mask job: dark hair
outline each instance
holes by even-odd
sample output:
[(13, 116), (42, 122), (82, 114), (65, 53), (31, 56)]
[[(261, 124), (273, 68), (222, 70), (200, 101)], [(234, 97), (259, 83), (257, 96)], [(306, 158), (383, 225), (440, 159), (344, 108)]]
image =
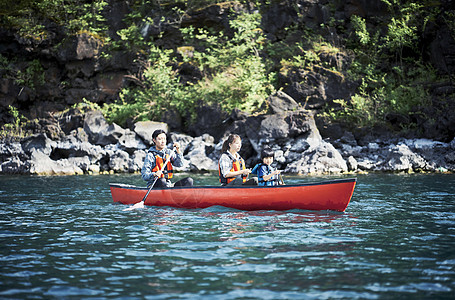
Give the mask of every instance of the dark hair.
[(274, 157), (274, 151), (270, 148), (264, 148), (261, 153), (261, 159), (268, 157)]
[(158, 129), (154, 131), (152, 135), (152, 139), (156, 139), (157, 136), (163, 133), (166, 134), (166, 132), (162, 129)]
[(235, 139), (240, 139), (240, 136), (236, 134), (230, 134), (229, 136), (223, 144), (221, 152), (223, 153), (227, 151), (228, 150), (230, 146), (229, 145), (234, 142)]

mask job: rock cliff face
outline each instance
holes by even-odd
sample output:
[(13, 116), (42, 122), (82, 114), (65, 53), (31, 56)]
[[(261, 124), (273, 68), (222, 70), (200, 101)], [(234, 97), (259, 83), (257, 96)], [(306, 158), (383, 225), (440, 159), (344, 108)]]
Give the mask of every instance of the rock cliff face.
[[(435, 142), (430, 140), (394, 138), (383, 140), (366, 139), (358, 142), (351, 132), (345, 132), (342, 137), (331, 142), (322, 138), (311, 112), (296, 107), (292, 99), (281, 91), (268, 99), (268, 106), (277, 113), (267, 115), (242, 117), (236, 120), (227, 128), (226, 133), (233, 132), (240, 134), (243, 143), (241, 155), (247, 159), (247, 166), (252, 167), (259, 162), (259, 152), (265, 147), (271, 147), (275, 153), (275, 165), (286, 173), (297, 174), (346, 174), (352, 172), (384, 171), (389, 172), (442, 172), (455, 171), (455, 138), (451, 143)], [(109, 125), (99, 111), (92, 111), (80, 116), (82, 123), (56, 142), (44, 134), (37, 134), (19, 141), (0, 144), (0, 174), (68, 175), (128, 172), (140, 172), (147, 150), (151, 145), (151, 133), (157, 129), (169, 130), (166, 123), (152, 122), (139, 122), (134, 124), (134, 130), (126, 129), (114, 124)], [(179, 133), (169, 133), (170, 142), (179, 142), (184, 150), (185, 164), (177, 170), (198, 172), (217, 171), (221, 148), (225, 137), (217, 139), (208, 134), (195, 137)]]
[[(21, 58), (7, 68), (25, 73), (33, 61), (38, 61), (42, 71), (39, 78), (31, 78), (32, 85), (22, 85), (8, 76), (8, 69), (0, 69), (0, 126), (14, 121), (8, 111), (11, 104), (29, 119), (38, 119), (27, 129), (35, 135), (27, 139), (1, 144), (1, 173), (62, 174), (96, 173), (106, 171), (119, 172), (123, 171), (134, 172), (139, 170), (146, 150), (151, 144), (150, 135), (157, 125), (178, 133), (170, 136), (186, 145), (185, 152), (190, 159), (186, 170), (216, 170), (216, 162), (222, 140), (230, 132), (239, 133), (244, 140), (243, 154), (250, 164), (254, 163), (262, 147), (271, 146), (276, 150), (278, 167), (293, 173), (332, 173), (363, 170), (406, 171), (418, 171), (453, 170), (454, 159), (453, 155), (455, 127), (454, 104), (455, 87), (452, 80), (455, 69), (455, 42), (450, 29), (437, 22), (430, 22), (423, 34), (421, 46), (429, 62), (442, 74), (447, 74), (449, 80), (430, 87), (432, 103), (427, 109), (428, 115), (437, 115), (437, 120), (423, 119), (417, 112), (413, 117), (421, 132), (402, 138), (390, 136), (386, 130), (348, 130), (336, 124), (329, 124), (317, 117), (317, 112), (335, 99), (349, 100), (360, 84), (329, 68), (317, 67), (311, 70), (294, 67), (278, 75), (278, 94), (269, 96), (267, 115), (249, 116), (237, 111), (227, 114), (215, 108), (202, 105), (198, 108), (196, 122), (186, 125), (180, 121), (179, 116), (172, 116), (158, 124), (134, 123), (125, 128), (107, 122), (97, 111), (83, 114), (67, 108), (86, 100), (100, 104), (117, 99), (119, 91), (135, 81), (130, 75), (137, 73), (136, 54), (129, 51), (113, 51), (107, 56), (100, 55), (105, 45), (100, 37), (84, 32), (68, 38), (57, 26), (42, 42), (33, 42), (20, 38), (11, 29), (0, 28), (0, 54), (9, 58)], [(292, 4), (288, 1), (277, 2), (262, 12), (262, 27), (270, 43), (283, 40), (286, 29), (291, 26), (318, 30), (333, 19), (344, 22), (354, 14), (371, 19), (389, 13), (383, 1), (339, 1), (335, 4), (325, 0), (299, 0)], [(186, 13), (179, 26), (197, 24), (229, 30), (229, 12), (254, 9), (231, 1)], [(153, 39), (162, 47), (174, 49), (182, 45), (179, 30), (174, 26), (157, 27), (157, 22), (143, 28), (144, 37)], [(119, 39), (116, 32), (124, 27), (123, 19), (130, 10), (129, 1), (111, 1), (105, 11), (111, 39)], [(345, 71), (352, 62), (352, 57), (345, 53), (320, 55), (327, 65)], [(200, 78), (200, 70), (182, 64), (182, 79)], [(327, 26), (321, 33), (336, 42), (346, 37)], [(389, 116), (393, 125), (400, 126), (410, 121)], [(446, 10), (454, 10), (450, 1), (441, 1), (441, 7)]]

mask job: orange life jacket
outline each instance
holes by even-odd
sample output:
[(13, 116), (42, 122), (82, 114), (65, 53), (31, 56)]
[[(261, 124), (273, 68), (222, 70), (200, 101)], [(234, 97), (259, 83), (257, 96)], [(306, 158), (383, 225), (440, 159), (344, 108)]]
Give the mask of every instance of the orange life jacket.
[[(231, 158), (232, 163), (232, 167), (230, 171), (230, 172), (237, 171), (245, 169), (245, 163), (243, 159), (244, 158), (239, 157), (239, 159), (232, 159), (232, 157), (228, 156)], [(223, 184), (224, 185), (229, 183), (235, 179), (237, 177), (229, 177), (227, 178), (222, 175), (220, 165), (219, 166), (219, 179), (222, 185)], [(243, 182), (246, 182), (247, 175), (242, 175)]]
[[(153, 152), (153, 153), (155, 157), (156, 164), (154, 168), (153, 167), (152, 172), (156, 172), (160, 170), (162, 170), (164, 162), (168, 159), (169, 155), (170, 154), (166, 154), (166, 158), (165, 160), (155, 152)], [(166, 179), (171, 179), (173, 176), (173, 168), (171, 162), (169, 161), (166, 167), (163, 171), (163, 173), (161, 176), (161, 178), (166, 177)]]

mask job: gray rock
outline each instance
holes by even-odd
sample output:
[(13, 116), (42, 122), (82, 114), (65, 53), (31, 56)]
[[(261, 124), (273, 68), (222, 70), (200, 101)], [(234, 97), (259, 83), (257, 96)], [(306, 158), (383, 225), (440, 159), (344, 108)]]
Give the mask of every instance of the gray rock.
[[(122, 141), (125, 145), (125, 147), (129, 147), (128, 143), (131, 142), (131, 137), (135, 140), (131, 133), (129, 137), (123, 137), (128, 132), (118, 125), (114, 123), (109, 125), (100, 111), (91, 111), (86, 114), (84, 121), (84, 129), (89, 137), (89, 141), (94, 144), (104, 146), (111, 144), (116, 144)], [(136, 146), (140, 146), (139, 141)]]
[(4, 161), (13, 156), (18, 156), (18, 158), (23, 159), (27, 156), (24, 151), (22, 147), (21, 143), (6, 143), (8, 144), (1, 143), (0, 146), (0, 161)]
[(426, 162), (424, 158), (417, 154), (411, 151), (407, 145), (403, 144), (398, 145), (390, 147), (390, 153), (388, 157), (387, 156), (384, 163), (381, 167), (382, 170), (387, 171), (392, 171), (397, 172), (404, 171), (408, 172), (410, 171), (423, 170), (426, 166)]
[(89, 138), (87, 132), (81, 127), (80, 127), (73, 130), (66, 136), (61, 140), (69, 140), (77, 142), (89, 142)]
[[(91, 163), (89, 157), (85, 156), (81, 157), (70, 157), (67, 159), (68, 163), (76, 167), (77, 168), (81, 169), (84, 173), (88, 173), (88, 172), (90, 169)], [(76, 173), (74, 174), (79, 174), (77, 173)]]
[(347, 163), (348, 171), (357, 171), (358, 167), (358, 165), (357, 161), (353, 156), (349, 156), (346, 163)]
[(105, 146), (109, 144), (115, 144), (119, 143), (123, 138), (123, 142), (126, 144), (124, 137), (126, 130), (114, 123), (110, 124), (107, 128), (103, 128), (98, 134), (98, 138), (95, 142), (95, 144)]
[(29, 174), (30, 170), (30, 163), (28, 160), (24, 160), (17, 156), (12, 156), (7, 159), (0, 164), (0, 174)]
[(323, 141), (316, 147), (310, 148), (301, 154), (300, 158), (293, 161), (287, 165), (285, 172), (300, 174), (318, 174), (337, 173), (346, 172), (348, 169), (346, 163), (339, 152), (329, 143)]
[(258, 134), (260, 139), (264, 139), (273, 141), (278, 140), (286, 139), (289, 135), (289, 125), (285, 119), (287, 114), (277, 114), (273, 115), (268, 115), (262, 120), (260, 129)]
[(108, 165), (110, 169), (111, 170), (115, 172), (124, 172), (129, 169), (129, 159), (130, 161), (129, 155), (127, 152), (119, 149), (115, 150), (109, 150), (107, 151), (109, 155), (109, 160)]
[(136, 150), (143, 150), (147, 148), (147, 147), (139, 136), (134, 132), (128, 129), (126, 129), (125, 131), (124, 129), (124, 134), (120, 137), (118, 142), (119, 144), (121, 149), (128, 152), (128, 153), (132, 153)]
[(276, 114), (283, 113), (287, 111), (292, 111), (298, 109), (299, 105), (294, 99), (282, 91), (277, 91), (276, 93), (270, 96), (266, 100), (266, 102), (268, 106), (268, 112), (272, 114)]
[(194, 139), (194, 138), (188, 135), (179, 133), (171, 133), (170, 136), (170, 143), (168, 144), (168, 148), (172, 148), (174, 143), (176, 142), (180, 144), (180, 147), (184, 154), (188, 152), (188, 146)]
[(361, 158), (358, 158), (357, 160), (357, 164), (358, 170), (365, 171), (372, 171), (377, 169), (377, 166), (381, 163), (376, 160), (369, 157), (365, 157)]
[(88, 111), (85, 116), (83, 127), (88, 136), (91, 143), (95, 143), (98, 141), (100, 134), (102, 131), (106, 131), (109, 126), (103, 115), (100, 111)]
[(94, 145), (87, 142), (79, 142), (72, 139), (67, 139), (56, 143), (54, 150), (55, 155), (60, 154), (60, 158), (77, 157), (88, 157), (88, 158), (92, 164), (97, 162), (102, 159), (102, 157), (106, 155), (105, 151), (102, 147), (98, 145)]
[(274, 160), (281, 165), (285, 163), (286, 161), (286, 159), (284, 155), (284, 151), (280, 150), (279, 150), (275, 151), (275, 153)]
[(186, 155), (187, 159), (189, 162), (189, 169), (192, 171), (213, 171), (218, 169), (218, 163), (207, 156), (214, 151), (215, 145), (213, 142), (213, 137), (206, 135), (202, 135), (204, 136), (194, 138), (192, 142), (188, 146), (188, 152)]
[(53, 160), (43, 152), (38, 150), (33, 150), (30, 161), (30, 174), (41, 175), (66, 175), (83, 174), (83, 170), (78, 167), (71, 162), (67, 159), (56, 160), (58, 161)]
[(134, 124), (134, 126), (133, 131), (141, 137), (145, 142), (147, 146), (151, 146), (153, 144), (152, 135), (155, 130), (160, 129), (165, 130), (163, 131), (168, 132), (168, 126), (166, 123), (150, 121), (142, 121)]
[(341, 148), (342, 152), (343, 155), (348, 157), (349, 156), (360, 156), (363, 149), (361, 146), (352, 146), (348, 144), (342, 144)]
[(146, 151), (142, 150), (137, 150), (131, 155), (128, 163), (128, 172), (132, 173), (136, 172), (140, 172), (142, 168), (144, 160), (146, 156)]
[(89, 59), (93, 58), (98, 55), (99, 50), (102, 45), (102, 42), (91, 35), (84, 33), (72, 36), (71, 36), (59, 47), (57, 55), (60, 61), (65, 62), (76, 60), (80, 60)]
[(34, 151), (37, 150), (47, 155), (50, 155), (55, 144), (55, 142), (51, 140), (43, 133), (39, 134), (37, 134), (26, 138), (21, 141), (22, 149), (23, 149), (25, 153), (30, 154)]
[[(396, 172), (441, 171), (455, 170), (455, 139), (449, 143), (445, 143), (426, 139), (400, 139), (396, 138), (382, 139), (374, 137), (359, 143), (350, 132), (346, 132), (331, 144), (328, 139), (323, 140), (311, 113), (299, 109), (274, 114), (241, 118), (233, 123), (233, 130), (218, 134), (224, 137), (215, 143), (215, 138), (207, 133), (194, 138), (183, 133), (170, 133), (168, 148), (172, 147), (173, 142), (179, 142), (185, 156), (184, 165), (175, 171), (216, 171), (222, 144), (227, 134), (232, 132), (240, 134), (244, 141), (243, 154), (248, 166), (258, 162), (260, 151), (265, 147), (271, 147), (275, 153), (275, 164), (285, 172), (301, 174), (318, 174), (341, 173), (349, 171), (379, 171)], [(84, 128), (76, 128), (57, 142), (51, 140), (44, 134), (38, 134), (24, 139), (19, 143), (10, 143), (0, 144), (0, 174), (34, 174), (57, 175), (109, 172), (137, 172), (141, 170), (146, 153), (146, 145), (137, 132), (122, 128), (115, 124), (109, 125), (100, 112), (93, 111), (86, 114), (84, 121)], [(140, 132), (139, 128), (149, 128), (142, 131), (145, 137), (145, 132), (153, 131), (156, 124), (139, 123), (134, 128)]]

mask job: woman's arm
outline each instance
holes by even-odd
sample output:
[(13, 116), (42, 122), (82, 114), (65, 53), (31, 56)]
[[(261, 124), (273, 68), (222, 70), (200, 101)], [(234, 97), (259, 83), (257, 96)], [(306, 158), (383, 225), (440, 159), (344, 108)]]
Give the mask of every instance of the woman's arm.
[(244, 170), (234, 171), (230, 171), (223, 176), (226, 177), (235, 177), (241, 175), (247, 175), (251, 173), (251, 170), (249, 169), (242, 169)]
[(222, 154), (220, 158), (220, 169), (222, 176), (226, 178), (235, 177), (241, 175), (247, 175), (251, 173), (251, 171), (252, 170), (243, 168), (242, 170), (236, 171), (231, 171), (232, 165), (232, 164), (231, 160), (227, 154)]

